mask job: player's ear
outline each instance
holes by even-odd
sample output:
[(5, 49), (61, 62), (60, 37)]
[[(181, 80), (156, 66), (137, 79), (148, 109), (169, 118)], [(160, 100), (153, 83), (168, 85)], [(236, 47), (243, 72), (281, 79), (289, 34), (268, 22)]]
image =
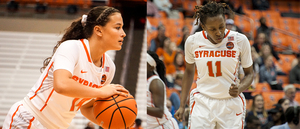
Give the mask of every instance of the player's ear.
[(206, 30), (206, 28), (205, 27), (201, 22), (200, 25), (205, 32)]
[(102, 30), (104, 29), (100, 26), (96, 25), (94, 28), (94, 33), (99, 36), (102, 37), (103, 35), (103, 31)]

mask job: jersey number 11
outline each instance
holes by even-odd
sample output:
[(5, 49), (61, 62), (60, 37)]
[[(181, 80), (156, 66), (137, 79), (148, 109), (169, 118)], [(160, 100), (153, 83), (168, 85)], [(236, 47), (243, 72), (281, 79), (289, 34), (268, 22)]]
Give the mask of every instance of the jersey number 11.
[[(216, 61), (215, 65), (216, 67), (217, 72), (216, 73), (216, 77), (221, 76), (222, 76), (221, 67), (221, 61)], [(211, 77), (215, 77), (215, 75), (213, 71), (212, 65), (212, 61), (208, 61), (207, 63), (209, 75)]]

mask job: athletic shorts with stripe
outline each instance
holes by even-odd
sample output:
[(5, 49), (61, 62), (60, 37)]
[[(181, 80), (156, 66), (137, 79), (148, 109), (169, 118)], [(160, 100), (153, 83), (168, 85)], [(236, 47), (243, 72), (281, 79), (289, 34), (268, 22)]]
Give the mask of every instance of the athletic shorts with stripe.
[(22, 101), (18, 101), (20, 102), (17, 102), (12, 106), (7, 115), (3, 124), (3, 129), (47, 129), (37, 120), (36, 120), (34, 116), (30, 113), (27, 110), (23, 105)]
[(205, 96), (195, 88), (195, 89), (191, 91), (190, 96), (190, 108), (189, 125), (189, 129), (239, 129), (243, 129), (246, 111), (246, 105), (244, 95), (241, 93), (238, 97), (225, 99), (216, 99)]
[(153, 128), (154, 129), (179, 129), (178, 125), (175, 119), (173, 118), (169, 119), (168, 120), (168, 121), (161, 125), (157, 127)]

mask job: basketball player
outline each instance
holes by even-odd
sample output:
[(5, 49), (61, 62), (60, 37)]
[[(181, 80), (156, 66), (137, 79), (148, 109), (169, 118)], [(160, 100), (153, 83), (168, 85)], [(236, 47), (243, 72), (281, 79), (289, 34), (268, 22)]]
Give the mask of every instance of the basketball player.
[(44, 62), (43, 72), (39, 79), (23, 100), (16, 103), (12, 106), (5, 120), (3, 127), (5, 129), (47, 129), (66, 129), (79, 109), (84, 116), (93, 122), (99, 125), (94, 118), (93, 113), (93, 104), (95, 100), (94, 98), (106, 98), (116, 94), (126, 96), (126, 92), (128, 92), (122, 85), (110, 84), (114, 76), (115, 70), (115, 65), (109, 56), (105, 52), (109, 50), (120, 50), (122, 45), (123, 40), (126, 35), (123, 30), (123, 21), (120, 12), (115, 8), (103, 6), (92, 8), (87, 15), (83, 15), (81, 19), (74, 21), (63, 36), (62, 38), (54, 48), (52, 57), (47, 58)]
[(164, 81), (163, 81), (165, 77), (165, 67), (163, 62), (158, 58), (157, 54), (151, 51), (148, 51), (147, 58), (147, 90), (148, 88), (147, 95), (147, 129), (179, 129), (178, 124), (174, 118), (173, 118), (166, 105), (167, 100), (166, 93), (166, 89)]
[[(188, 94), (193, 81), (193, 77), (196, 65), (197, 71), (197, 87), (190, 92), (190, 107), (189, 128), (192, 129), (242, 129), (244, 125), (245, 110), (246, 106), (244, 95), (241, 93), (249, 87), (253, 79), (253, 72), (251, 54), (250, 44), (246, 36), (237, 32), (225, 29), (226, 27), (225, 16), (224, 16), (226, 4), (218, 3), (212, 1), (201, 7), (197, 6), (196, 7), (197, 24), (199, 19), (201, 23), (202, 31), (188, 37), (185, 46), (185, 54), (186, 68), (183, 79), (183, 82), (180, 107), (175, 114), (175, 119), (182, 120)], [(241, 65), (245, 73), (245, 77), (241, 81), (237, 78), (239, 65), (239, 57), (241, 60)]]

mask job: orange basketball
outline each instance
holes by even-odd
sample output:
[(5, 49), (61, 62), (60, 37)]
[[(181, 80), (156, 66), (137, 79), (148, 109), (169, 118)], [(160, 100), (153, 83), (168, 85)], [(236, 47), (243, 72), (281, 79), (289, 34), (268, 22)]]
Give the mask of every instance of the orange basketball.
[(133, 125), (135, 121), (137, 113), (137, 105), (135, 100), (133, 96), (128, 94), (128, 98), (119, 95), (115, 95), (111, 97), (104, 99), (97, 98), (97, 99), (94, 104), (94, 116), (101, 127), (105, 129), (127, 129)]

